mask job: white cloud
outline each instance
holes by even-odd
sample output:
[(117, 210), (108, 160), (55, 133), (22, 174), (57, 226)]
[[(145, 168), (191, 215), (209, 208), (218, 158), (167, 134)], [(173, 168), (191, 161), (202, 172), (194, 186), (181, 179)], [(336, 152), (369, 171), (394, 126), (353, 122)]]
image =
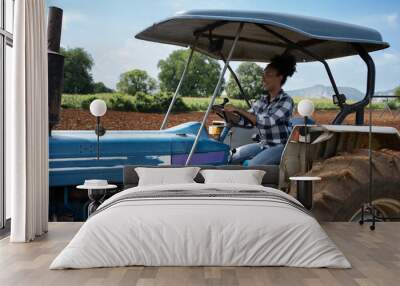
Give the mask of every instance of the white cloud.
[(87, 20), (87, 16), (82, 13), (81, 12), (68, 10), (69, 11), (64, 11), (63, 16), (63, 28), (64, 30), (68, 30), (73, 24), (77, 23), (81, 23), (86, 21)]
[(169, 0), (164, 2), (174, 11), (174, 13), (177, 11), (185, 11), (193, 9), (225, 9), (228, 7), (237, 7), (240, 1), (238, 0), (230, 0), (208, 1), (200, 1), (200, 2), (196, 0)]
[(152, 77), (157, 78), (158, 72), (157, 64), (159, 60), (167, 57), (173, 50), (178, 48), (174, 46), (148, 42), (134, 39), (128, 39), (120, 48), (110, 49), (107, 47), (98, 47), (91, 53), (94, 59), (95, 65), (93, 70), (93, 74), (96, 81), (102, 81), (107, 85), (114, 88), (119, 78), (120, 74), (132, 69), (142, 69), (147, 71)]
[(356, 17), (352, 18), (350, 22), (352, 22), (359, 25), (375, 28), (379, 30), (386, 29), (394, 29), (398, 27), (399, 14), (396, 12), (392, 13), (386, 14), (373, 14)]
[(384, 18), (389, 26), (392, 27), (397, 27), (398, 23), (398, 14), (396, 13), (392, 13), (394, 14), (385, 15)]
[(396, 50), (391, 50), (389, 51), (384, 51), (376, 53), (372, 55), (376, 65), (376, 90), (386, 90), (391, 89), (400, 85), (400, 52)]
[(386, 52), (382, 52), (375, 57), (376, 64), (380, 66), (389, 65), (399, 65), (400, 63), (400, 53), (398, 53), (394, 51), (387, 52), (385, 51)]

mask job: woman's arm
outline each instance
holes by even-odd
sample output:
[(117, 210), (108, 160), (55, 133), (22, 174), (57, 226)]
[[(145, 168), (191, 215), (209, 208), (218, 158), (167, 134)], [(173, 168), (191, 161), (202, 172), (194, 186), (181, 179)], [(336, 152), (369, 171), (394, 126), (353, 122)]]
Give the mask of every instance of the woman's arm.
[(226, 111), (224, 112), (230, 112), (234, 113), (235, 112), (247, 118), (251, 121), (253, 125), (256, 125), (257, 118), (255, 117), (257, 116), (252, 113), (248, 112), (244, 110), (239, 109), (229, 106), (225, 106), (224, 110)]
[(240, 114), (241, 115), (245, 116), (247, 118), (251, 121), (253, 125), (256, 125), (256, 121), (257, 121), (256, 115), (254, 115), (254, 114), (244, 110), (237, 109), (236, 112)]
[(229, 106), (226, 106), (224, 109), (229, 112), (236, 112), (242, 115), (250, 120), (253, 124), (263, 128), (270, 128), (275, 125), (282, 120), (288, 120), (292, 113), (294, 105), (292, 98), (287, 96), (276, 103), (273, 108), (261, 113), (255, 110), (255, 114)]

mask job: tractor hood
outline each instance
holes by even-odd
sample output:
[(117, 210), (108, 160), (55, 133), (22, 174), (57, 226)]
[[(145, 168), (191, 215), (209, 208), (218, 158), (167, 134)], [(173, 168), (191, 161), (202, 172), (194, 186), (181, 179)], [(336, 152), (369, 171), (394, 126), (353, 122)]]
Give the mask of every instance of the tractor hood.
[[(194, 139), (200, 125), (198, 122), (189, 122), (168, 129), (162, 130), (136, 131), (107, 131), (105, 135), (100, 137), (99, 143), (100, 151), (100, 157), (150, 155), (166, 155), (189, 152)], [(77, 131), (70, 130), (66, 131), (53, 131), (52, 135), (49, 139), (50, 159), (61, 158), (72, 158), (93, 157), (97, 157), (97, 137), (94, 131)], [(197, 148), (196, 152), (205, 152), (225, 150), (228, 146), (208, 137), (206, 130), (203, 130), (200, 140), (204, 143)]]
[[(49, 145), (50, 157), (49, 161), (50, 175), (50, 185), (70, 185), (82, 183), (82, 176), (89, 178), (104, 178), (117, 183), (122, 182), (122, 168), (126, 165), (183, 165), (191, 148), (198, 130), (201, 124), (197, 122), (189, 122), (164, 130), (138, 131), (108, 131), (99, 139), (99, 159), (97, 159), (97, 137), (94, 131), (54, 131), (49, 139)], [(208, 137), (205, 128), (202, 133), (191, 164), (202, 164), (217, 165), (226, 164), (230, 146)]]

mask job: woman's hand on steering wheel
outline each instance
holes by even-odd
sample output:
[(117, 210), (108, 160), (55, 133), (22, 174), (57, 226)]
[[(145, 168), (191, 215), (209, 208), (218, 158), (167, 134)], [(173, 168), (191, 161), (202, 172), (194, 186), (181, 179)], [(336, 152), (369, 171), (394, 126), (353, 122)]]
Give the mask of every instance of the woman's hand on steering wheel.
[[(255, 126), (250, 118), (231, 105), (224, 106), (218, 105), (214, 105), (213, 108), (217, 115), (224, 119), (225, 121), (233, 126), (244, 128), (252, 128)], [(239, 124), (242, 120), (243, 124)]]

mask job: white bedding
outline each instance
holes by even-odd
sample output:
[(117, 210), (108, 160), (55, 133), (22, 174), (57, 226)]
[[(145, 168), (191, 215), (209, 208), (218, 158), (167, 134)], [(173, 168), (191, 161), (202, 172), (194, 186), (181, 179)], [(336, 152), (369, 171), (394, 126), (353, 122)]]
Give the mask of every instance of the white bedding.
[(105, 267), (135, 265), (156, 266), (192, 266), (196, 265), (233, 266), (281, 266), (351, 268), (350, 264), (313, 217), (290, 204), (261, 198), (231, 197), (196, 197), (146, 198), (130, 200), (119, 200), (137, 192), (153, 191), (183, 190), (205, 192), (210, 189), (221, 191), (258, 190), (265, 191), (267, 195), (278, 196), (300, 205), (294, 198), (278, 190), (260, 186), (232, 184), (202, 184), (192, 183), (188, 184), (137, 187), (126, 190), (115, 195), (103, 203), (96, 214), (89, 218), (72, 240), (51, 264), (49, 269)]

